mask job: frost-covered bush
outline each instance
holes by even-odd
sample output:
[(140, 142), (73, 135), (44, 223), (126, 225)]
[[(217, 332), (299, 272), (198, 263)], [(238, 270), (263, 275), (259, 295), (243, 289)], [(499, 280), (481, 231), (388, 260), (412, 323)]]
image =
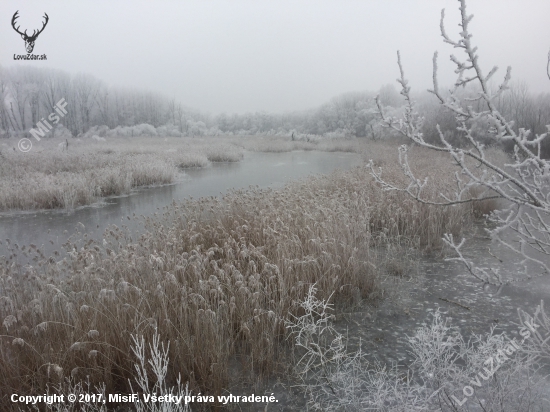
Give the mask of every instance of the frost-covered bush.
[(168, 130), (166, 125), (155, 128), (159, 136), (168, 136)]
[(119, 126), (111, 130), (105, 131), (105, 135), (109, 137), (128, 137), (151, 136), (156, 136), (158, 135), (157, 131), (154, 126), (144, 123), (138, 125), (125, 127)]
[[(454, 205), (498, 199), (502, 199), (502, 209), (492, 213), (488, 218), (495, 224), (488, 231), (492, 239), (499, 243), (505, 251), (517, 256), (522, 268), (506, 276), (494, 270), (477, 266), (461, 254), (464, 241), (457, 241), (450, 235), (445, 236), (444, 241), (456, 254), (456, 259), (464, 264), (469, 273), (486, 286), (494, 285), (499, 288), (504, 284), (532, 278), (536, 268), (539, 277), (550, 272), (550, 159), (543, 157), (542, 145), (548, 141), (548, 133), (535, 134), (528, 130), (521, 128), (516, 132), (513, 121), (507, 119), (498, 111), (495, 103), (509, 87), (512, 72), (509, 66), (501, 84), (495, 89), (491, 88), (489, 82), (497, 71), (496, 66), (485, 75), (480, 66), (476, 47), (472, 43), (469, 25), (474, 15), (467, 15), (465, 0), (459, 0), (461, 16), (459, 39), (455, 40), (447, 35), (444, 24), (444, 9), (441, 15), (440, 29), (444, 41), (465, 54), (462, 61), (453, 54), (450, 59), (455, 63), (458, 76), (452, 89), (447, 93), (439, 89), (437, 70), (437, 51), (433, 58), (433, 87), (430, 91), (441, 105), (454, 115), (458, 131), (466, 145), (462, 148), (454, 144), (457, 140), (436, 127), (440, 142), (436, 144), (426, 141), (422, 128), (424, 119), (417, 113), (404, 72), (399, 52), (398, 57), (401, 91), (406, 103), (404, 115), (399, 118), (387, 114), (377, 98), (378, 109), (384, 126), (393, 130), (414, 144), (436, 151), (447, 153), (450, 157), (449, 166), (456, 169), (454, 188), (454, 193), (441, 193), (439, 201), (427, 200), (425, 195), (429, 188), (429, 176), (421, 176), (421, 172), (413, 172), (409, 164), (407, 145), (402, 145), (399, 150), (399, 161), (409, 183), (404, 186), (397, 186), (385, 180), (380, 168), (375, 169), (371, 161), (372, 174), (385, 190), (402, 191), (420, 202), (438, 205)], [(511, 158), (501, 163), (490, 160), (487, 140), (493, 144), (513, 147)], [(478, 85), (473, 97), (465, 97), (460, 90), (472, 84)]]
[(214, 126), (209, 129), (208, 130), (207, 134), (210, 136), (217, 136), (225, 134), (216, 126)]
[(190, 136), (202, 136), (207, 134), (207, 128), (204, 122), (200, 121), (188, 120), (187, 123), (187, 135)]
[(104, 125), (100, 125), (102, 126), (95, 126), (91, 127), (88, 131), (84, 133), (79, 136), (81, 138), (90, 138), (96, 135), (100, 137), (105, 137), (110, 130), (108, 126)]
[(168, 123), (168, 124), (158, 127), (156, 130), (158, 136), (179, 137), (183, 136), (182, 135), (182, 134), (175, 125)]
[[(184, 387), (178, 374), (177, 387), (169, 387), (166, 380), (168, 370), (169, 360), (168, 354), (170, 343), (169, 341), (165, 347), (164, 343), (160, 343), (160, 337), (156, 330), (153, 336), (153, 343), (149, 345), (149, 351), (146, 350), (145, 340), (143, 336), (136, 336), (132, 335), (132, 340), (133, 344), (131, 349), (137, 360), (135, 364), (135, 380), (137, 384), (136, 392), (130, 382), (132, 392), (141, 394), (140, 401), (134, 403), (135, 412), (186, 412), (191, 411), (189, 404), (185, 402), (185, 398), (189, 399), (191, 394), (188, 388), (188, 383)], [(148, 395), (155, 395), (159, 396), (168, 395), (173, 395), (183, 400), (179, 404), (166, 402), (154, 403), (156, 402), (144, 402)], [(148, 373), (148, 369), (152, 372), (153, 377)]]
[(126, 136), (128, 132), (128, 128), (120, 126), (118, 126), (115, 128), (110, 130), (105, 134), (109, 137)]
[(154, 126), (144, 123), (133, 127), (133, 129), (137, 136), (157, 136), (157, 132)]
[(105, 137), (107, 132), (110, 130), (108, 126), (104, 125), (100, 125), (102, 126), (95, 126), (96, 132), (94, 133), (101, 137)]
[(53, 134), (56, 138), (66, 139), (70, 139), (74, 137), (73, 136), (71, 132), (65, 127), (61, 123), (57, 124), (53, 131), (52, 130)]
[[(312, 285), (305, 299), (300, 303), (303, 315), (292, 316), (285, 324), (295, 344), (295, 372), (308, 398), (309, 410), (336, 411), (396, 411), (411, 412), (458, 411), (479, 410), (497, 412), (522, 412), (547, 410), (550, 405), (550, 401), (544, 396), (547, 385), (543, 376), (537, 374), (538, 369), (532, 352), (524, 348), (516, 349), (504, 334), (495, 334), (492, 328), (485, 334), (466, 341), (457, 328), (453, 326), (438, 312), (434, 313), (432, 323), (422, 325), (407, 341), (414, 362), (407, 369), (402, 365), (369, 364), (360, 346), (357, 351), (349, 351), (347, 338), (336, 331), (333, 325), (332, 305), (328, 303), (329, 299), (317, 300), (315, 285)], [(539, 321), (544, 310), (539, 307), (536, 311)], [(549, 332), (550, 328), (546, 324), (541, 332)]]

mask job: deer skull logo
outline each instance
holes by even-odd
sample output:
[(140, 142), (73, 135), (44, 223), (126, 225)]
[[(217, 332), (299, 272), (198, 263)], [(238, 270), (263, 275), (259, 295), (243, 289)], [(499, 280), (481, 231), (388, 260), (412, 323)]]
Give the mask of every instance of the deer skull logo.
[(15, 27), (16, 21), (18, 17), (18, 11), (12, 16), (12, 26), (17, 33), (21, 35), (21, 36), (25, 42), (25, 46), (28, 54), (32, 53), (36, 39), (40, 33), (44, 30), (49, 20), (48, 14), (44, 13), (45, 23), (44, 21), (42, 27), (39, 31), (34, 30), (32, 35), (27, 35), (27, 30), (24, 32), (19, 31), (19, 26)]

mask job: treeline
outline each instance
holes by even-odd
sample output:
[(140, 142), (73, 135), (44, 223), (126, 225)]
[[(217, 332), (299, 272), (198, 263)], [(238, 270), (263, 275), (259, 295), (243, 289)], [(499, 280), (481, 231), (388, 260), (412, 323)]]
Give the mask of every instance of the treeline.
[(365, 92), (353, 92), (338, 96), (318, 108), (306, 111), (278, 114), (271, 114), (263, 112), (228, 115), (223, 113), (212, 118), (215, 124), (223, 133), (243, 134), (289, 134), (293, 132), (311, 135), (330, 135), (346, 137), (364, 137), (371, 133), (371, 126), (376, 123), (376, 119), (374, 99), (375, 93)]
[(289, 134), (293, 132), (305, 134), (366, 137), (371, 132), (377, 120), (374, 110), (374, 93), (349, 93), (336, 97), (329, 102), (314, 110), (279, 114), (260, 112), (228, 115), (224, 113), (215, 116), (192, 109), (157, 93), (112, 87), (108, 87), (104, 82), (90, 75), (84, 74), (71, 75), (60, 70), (29, 67), (0, 68), (0, 138), (27, 132), (54, 111), (55, 104), (61, 99), (66, 99), (68, 114), (59, 122), (74, 138), (91, 130), (125, 128), (130, 131), (133, 126), (150, 125), (177, 135), (240, 134)]
[[(374, 97), (378, 94), (388, 114), (398, 116), (402, 113), (403, 100), (393, 85), (386, 85), (376, 92), (353, 92), (340, 95), (317, 108), (305, 111), (277, 114), (262, 112), (229, 115), (224, 113), (213, 115), (189, 108), (158, 93), (109, 87), (102, 81), (90, 75), (83, 74), (71, 75), (60, 70), (29, 67), (0, 68), (0, 137), (24, 133), (50, 114), (58, 101), (63, 98), (67, 101), (68, 115), (60, 121), (67, 134), (74, 137), (96, 133), (105, 135), (106, 131), (112, 131), (109, 135), (134, 135), (134, 131), (157, 131), (152, 135), (192, 136), (230, 134), (265, 134), (290, 136), (294, 133), (297, 139), (301, 135), (319, 135), (333, 137), (353, 137), (379, 139), (392, 135), (387, 130), (380, 128)], [(525, 83), (515, 82), (495, 103), (500, 113), (510, 120), (514, 120), (514, 127), (530, 129), (534, 135), (546, 132), (546, 125), (550, 124), (550, 93), (531, 94)], [(427, 140), (437, 143), (439, 139), (435, 125), (439, 125), (446, 138), (456, 145), (467, 144), (457, 128), (456, 120), (450, 112), (440, 105), (433, 95), (423, 92), (416, 96), (417, 108), (424, 121), (423, 132)], [(471, 88), (467, 88), (462, 91), (465, 97), (475, 98), (479, 91)], [(480, 138), (484, 133), (488, 143), (487, 125), (479, 124)], [(467, 102), (478, 111), (482, 101), (471, 100)], [(550, 157), (550, 142), (543, 147), (544, 156)]]
[(142, 124), (147, 124), (157, 127), (170, 123), (176, 126), (182, 132), (195, 122), (202, 121), (204, 117), (200, 112), (190, 109), (175, 101), (153, 92), (131, 90), (109, 87), (102, 81), (90, 75), (84, 74), (71, 75), (60, 70), (29, 67), (0, 68), (0, 133), (4, 136), (23, 132), (35, 127), (38, 122), (54, 111), (55, 104), (61, 99), (66, 99), (68, 113), (60, 123), (75, 137), (95, 126), (105, 126), (111, 129), (121, 126), (132, 126)]

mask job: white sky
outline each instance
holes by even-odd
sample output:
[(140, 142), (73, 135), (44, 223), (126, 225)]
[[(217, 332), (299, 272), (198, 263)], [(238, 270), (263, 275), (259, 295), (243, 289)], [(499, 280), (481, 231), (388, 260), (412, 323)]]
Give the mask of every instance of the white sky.
[[(433, 51), (440, 51), (441, 86), (455, 79), (447, 56), (458, 51), (443, 43), (439, 35), (440, 10), (446, 8), (447, 34), (457, 37), (459, 19), (458, 2), (454, 0), (228, 0), (162, 1), (129, 0), (107, 1), (3, 0), (0, 4), (0, 66), (28, 65), (59, 68), (71, 73), (90, 73), (111, 85), (153, 90), (177, 99), (188, 106), (213, 113), (256, 111), (282, 112), (316, 107), (336, 95), (350, 91), (374, 90), (397, 79), (396, 50), (400, 49), (412, 90), (428, 89), (431, 84)], [(546, 64), (550, 41), (550, 0), (468, 0), (468, 11), (476, 16), (471, 25), (474, 44), (479, 46), (481, 64), (487, 73), (494, 64), (499, 66), (502, 77), (508, 64), (513, 67), (513, 78), (525, 81), (533, 92), (550, 91), (550, 82), (546, 75)], [(11, 26), (11, 16), (19, 9), (21, 30), (39, 29), (44, 11), (50, 16), (49, 24), (37, 40), (33, 54), (47, 54), (48, 61), (22, 62), (13, 60), (13, 54), (25, 54), (24, 42)]]

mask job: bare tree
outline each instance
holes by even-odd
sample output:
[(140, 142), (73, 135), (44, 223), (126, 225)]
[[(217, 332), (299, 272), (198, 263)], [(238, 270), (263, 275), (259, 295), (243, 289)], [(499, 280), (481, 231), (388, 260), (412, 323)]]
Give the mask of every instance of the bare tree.
[(96, 102), (96, 106), (98, 110), (99, 115), (99, 119), (102, 124), (109, 126), (109, 127), (113, 125), (111, 121), (110, 122), (111, 117), (111, 113), (110, 111), (111, 107), (109, 103), (109, 92), (105, 85), (101, 85), (100, 89), (95, 98)]
[(101, 82), (93, 76), (81, 74), (78, 74), (73, 80), (72, 86), (74, 94), (74, 100), (77, 104), (79, 115), (78, 128), (79, 132), (85, 132), (91, 126), (92, 112), (97, 103), (97, 99), (96, 98), (100, 90)]
[(176, 123), (176, 105), (175, 98), (172, 98), (168, 103), (167, 114), (169, 120), (174, 126)]
[(7, 135), (9, 138), (10, 130), (10, 126), (8, 117), (8, 113), (6, 105), (6, 100), (8, 91), (8, 87), (6, 75), (5, 70), (0, 66), (0, 129), (2, 129)]
[[(179, 129), (180, 133), (181, 133), (187, 132), (187, 122), (183, 120), (185, 120), (185, 113), (181, 103), (178, 103), (175, 109), (175, 113), (176, 117), (178, 120)], [(185, 126), (185, 131), (184, 128), (184, 124)]]
[[(516, 131), (512, 122), (506, 119), (497, 109), (496, 102), (504, 91), (508, 89), (511, 76), (511, 67), (507, 69), (506, 75), (496, 90), (491, 90), (487, 83), (497, 71), (496, 66), (485, 76), (478, 62), (477, 47), (472, 45), (469, 24), (474, 16), (466, 14), (466, 0), (459, 0), (461, 17), (459, 40), (453, 40), (447, 35), (444, 25), (444, 10), (442, 10), (440, 28), (444, 42), (463, 52), (466, 57), (462, 60), (451, 54), (451, 60), (455, 63), (458, 76), (451, 93), (444, 96), (439, 90), (437, 71), (437, 51), (433, 58), (433, 89), (429, 91), (436, 97), (441, 105), (453, 113), (460, 131), (469, 144), (465, 149), (458, 148), (449, 142), (437, 125), (440, 144), (427, 143), (421, 131), (422, 119), (415, 110), (399, 52), (398, 57), (401, 90), (406, 102), (404, 118), (399, 119), (386, 116), (378, 98), (377, 103), (383, 125), (396, 131), (418, 145), (436, 151), (448, 153), (457, 169), (455, 176), (456, 190), (453, 195), (440, 194), (440, 201), (429, 200), (424, 194), (429, 178), (418, 178), (410, 168), (407, 154), (408, 148), (405, 144), (399, 148), (399, 161), (409, 182), (407, 187), (398, 187), (384, 180), (380, 167), (376, 171), (371, 161), (371, 171), (375, 179), (387, 190), (403, 191), (424, 204), (453, 205), (490, 199), (503, 199), (506, 206), (490, 215), (490, 219), (497, 224), (495, 229), (489, 230), (491, 236), (507, 249), (519, 255), (523, 264), (525, 277), (531, 277), (527, 272), (527, 262), (536, 263), (546, 273), (550, 273), (550, 161), (541, 156), (541, 145), (548, 133), (534, 134), (523, 128)], [(496, 271), (480, 268), (464, 257), (461, 251), (464, 241), (456, 242), (451, 235), (446, 235), (443, 241), (457, 253), (456, 259), (464, 263), (471, 274), (483, 283), (500, 286), (511, 281), (505, 279)], [(513, 148), (513, 155), (508, 165), (498, 165), (488, 157), (486, 148), (473, 129), (481, 124), (486, 125), (486, 134), (494, 143), (509, 143)], [(476, 95), (471, 98), (459, 98), (458, 89), (475, 82), (479, 86)], [(480, 103), (478, 111), (473, 108), (473, 103)], [(485, 189), (478, 195), (480, 187)]]
[(26, 129), (26, 108), (28, 105), (28, 96), (25, 90), (25, 85), (19, 77), (12, 72), (10, 75), (10, 79), (8, 88), (9, 90), (9, 95), (10, 113), (13, 120), (12, 124), (14, 125), (17, 130), (22, 130)]

